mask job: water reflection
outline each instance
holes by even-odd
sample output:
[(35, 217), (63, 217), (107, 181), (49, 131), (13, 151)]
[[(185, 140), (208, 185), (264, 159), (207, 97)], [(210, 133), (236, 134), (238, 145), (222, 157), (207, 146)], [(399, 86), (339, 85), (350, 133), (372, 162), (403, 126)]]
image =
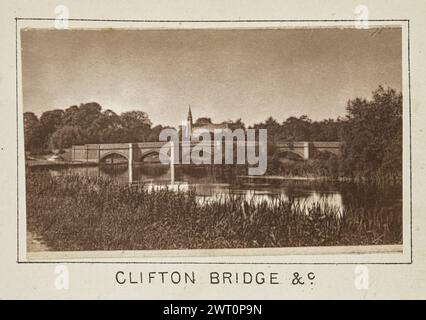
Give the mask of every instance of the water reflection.
[(279, 199), (287, 200), (304, 207), (309, 207), (313, 204), (337, 208), (341, 213), (345, 207), (358, 207), (371, 208), (389, 206), (396, 206), (402, 209), (402, 186), (387, 186), (381, 189), (376, 186), (345, 183), (319, 181), (267, 179), (251, 179), (245, 176), (244, 170), (222, 167), (218, 168), (210, 167), (176, 167), (173, 184), (171, 177), (171, 169), (167, 166), (150, 164), (141, 166), (133, 166), (131, 174), (126, 164), (106, 165), (98, 167), (83, 167), (63, 169), (51, 169), (52, 174), (75, 173), (85, 175), (111, 178), (124, 183), (129, 183), (129, 176), (134, 183), (143, 183), (144, 187), (150, 190), (165, 188), (184, 191), (189, 190), (194, 190), (200, 202), (223, 200), (227, 196), (241, 197), (253, 202), (272, 201)]

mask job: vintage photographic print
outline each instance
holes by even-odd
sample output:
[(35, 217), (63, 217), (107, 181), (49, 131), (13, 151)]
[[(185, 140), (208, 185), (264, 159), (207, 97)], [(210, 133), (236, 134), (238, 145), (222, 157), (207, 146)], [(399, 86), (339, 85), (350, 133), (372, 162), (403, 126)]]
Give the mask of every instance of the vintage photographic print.
[(27, 253), (117, 251), (201, 250), (207, 257), (211, 249), (239, 249), (243, 250), (281, 248), (354, 248), (354, 253), (369, 248), (375, 252), (402, 253), (407, 239), (405, 219), (410, 214), (403, 209), (403, 161), (403, 124), (403, 118), (409, 111), (405, 104), (404, 31), (401, 24), (376, 24), (365, 28), (347, 25), (265, 27), (201, 28), (74, 28), (63, 30), (52, 28), (21, 28), (20, 33), (20, 67), (25, 157), (25, 229), (21, 229)]

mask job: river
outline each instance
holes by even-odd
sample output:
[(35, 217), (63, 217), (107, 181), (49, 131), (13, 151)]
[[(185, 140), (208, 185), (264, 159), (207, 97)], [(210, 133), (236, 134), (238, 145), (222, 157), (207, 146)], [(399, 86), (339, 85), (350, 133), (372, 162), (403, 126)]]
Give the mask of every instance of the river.
[(402, 185), (393, 185), (379, 186), (371, 184), (364, 184), (344, 182), (337, 182), (321, 180), (294, 179), (283, 179), (282, 177), (256, 178), (247, 177), (244, 173), (238, 170), (226, 168), (198, 167), (176, 167), (173, 180), (171, 176), (171, 169), (167, 166), (153, 164), (132, 167), (132, 174), (130, 175), (127, 165), (112, 165), (48, 169), (54, 175), (72, 173), (91, 176), (108, 177), (123, 183), (129, 183), (129, 176), (134, 183), (143, 183), (146, 188), (150, 189), (163, 188), (167, 187), (176, 190), (186, 190), (191, 189), (195, 191), (199, 201), (216, 201), (228, 195), (243, 197), (251, 201), (273, 201), (277, 198), (297, 202), (303, 206), (309, 207), (312, 203), (336, 208), (343, 212), (346, 207), (370, 209), (377, 208), (392, 207), (402, 211)]

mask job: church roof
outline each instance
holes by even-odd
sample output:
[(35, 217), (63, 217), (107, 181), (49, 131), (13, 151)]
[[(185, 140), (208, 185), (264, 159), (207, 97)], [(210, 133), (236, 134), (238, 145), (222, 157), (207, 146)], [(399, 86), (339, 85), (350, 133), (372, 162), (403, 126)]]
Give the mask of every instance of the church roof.
[(199, 128), (210, 130), (219, 129), (225, 129), (229, 128), (229, 125), (225, 123), (223, 124), (205, 123), (207, 124), (194, 124), (193, 127), (194, 129)]

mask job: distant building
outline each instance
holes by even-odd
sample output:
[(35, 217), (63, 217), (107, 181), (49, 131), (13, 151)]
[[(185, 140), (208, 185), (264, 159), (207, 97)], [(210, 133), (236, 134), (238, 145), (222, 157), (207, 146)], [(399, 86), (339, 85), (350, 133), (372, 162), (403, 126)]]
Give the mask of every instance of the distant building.
[(195, 129), (201, 129), (209, 131), (210, 133), (214, 133), (215, 130), (221, 130), (228, 129), (230, 128), (228, 124), (227, 123), (223, 123), (219, 124), (212, 123), (210, 118), (198, 118), (196, 122), (194, 124), (192, 116), (191, 108), (189, 105), (189, 107), (186, 126), (186, 134), (191, 137)]

